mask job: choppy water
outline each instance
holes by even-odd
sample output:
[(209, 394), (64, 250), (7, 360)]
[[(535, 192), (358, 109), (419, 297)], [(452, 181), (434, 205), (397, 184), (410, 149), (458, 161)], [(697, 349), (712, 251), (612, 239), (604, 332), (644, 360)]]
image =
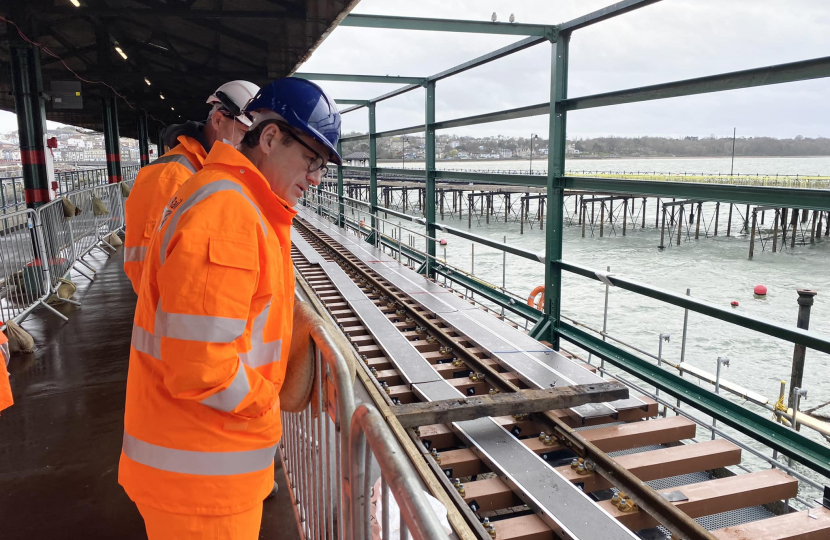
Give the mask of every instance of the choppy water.
[[(741, 304), (736, 310), (749, 316), (795, 327), (798, 309), (796, 289), (808, 288), (817, 290), (809, 330), (830, 336), (830, 238), (773, 254), (769, 244), (764, 252), (757, 243), (754, 260), (748, 260), (748, 238), (738, 235), (743, 222), (736, 205), (731, 237), (725, 237), (726, 204), (721, 207), (719, 237), (703, 238), (707, 224), (712, 235), (713, 202), (704, 206), (701, 240), (688, 240), (660, 252), (660, 230), (655, 228), (654, 199), (648, 199), (646, 229), (636, 228), (623, 237), (618, 227), (615, 237), (606, 225), (606, 237), (581, 238), (581, 226), (565, 227), (563, 256), (566, 261), (617, 274), (684, 295), (689, 288), (692, 296), (727, 308), (734, 299)], [(718, 357), (730, 357), (731, 365), (724, 369), (724, 378), (770, 398), (777, 399), (781, 380), (789, 380), (793, 350), (791, 343), (690, 312), (684, 361), (714, 374)], [(675, 363), (680, 361), (684, 310), (629, 292), (612, 288), (609, 293), (607, 330), (614, 337), (656, 355), (660, 333), (671, 334), (671, 341), (663, 345), (663, 357)], [(602, 329), (605, 285), (567, 272), (563, 275), (563, 315)], [(729, 158), (710, 158), (697, 160), (590, 160), (590, 170), (623, 170), (624, 161), (626, 170), (654, 170), (664, 172), (728, 172)], [(795, 174), (830, 174), (830, 158), (736, 158), (736, 172)], [(535, 226), (520, 236), (518, 224), (491, 221), (488, 226), (483, 218), (473, 220), (472, 232), (538, 252), (545, 248), (545, 234)], [(830, 400), (830, 355), (808, 350), (803, 387), (810, 392), (802, 410)], [(544, 265), (507, 254), (505, 276), (506, 288), (523, 296), (543, 283)], [(503, 252), (477, 245), (474, 257), (474, 274), (496, 285), (502, 285)], [(446, 253), (449, 263), (468, 271), (472, 269), (471, 242), (449, 235)], [(758, 283), (768, 286), (768, 295), (762, 299), (753, 297), (753, 287)], [(461, 220), (448, 216), (443, 222), (466, 230), (467, 215)], [(745, 452), (745, 461), (760, 469), (769, 466)], [(809, 430), (802, 431), (811, 438), (824, 442), (822, 437)], [(698, 438), (709, 439), (709, 431), (699, 427)], [(483, 163), (469, 163), (470, 168), (485, 168)], [(748, 406), (763, 415), (771, 414), (758, 407)], [(766, 215), (767, 227), (773, 222), (770, 212)], [(509, 168), (502, 162), (492, 168)], [(830, 414), (830, 405), (822, 411)]]
[[(585, 159), (566, 159), (566, 171), (642, 172), (705, 174), (729, 174), (732, 169), (731, 157), (713, 157), (709, 158), (653, 158)], [(734, 162), (734, 174), (741, 174), (823, 176), (830, 175), (830, 157), (744, 157), (736, 156)], [(547, 158), (535, 158), (531, 164), (529, 160), (452, 161), (440, 161), (436, 164), (438, 169), (514, 170), (539, 172), (547, 170)], [(407, 168), (423, 168), (423, 162), (407, 162), (403, 165)], [(399, 167), (401, 162), (387, 162), (381, 166)]]

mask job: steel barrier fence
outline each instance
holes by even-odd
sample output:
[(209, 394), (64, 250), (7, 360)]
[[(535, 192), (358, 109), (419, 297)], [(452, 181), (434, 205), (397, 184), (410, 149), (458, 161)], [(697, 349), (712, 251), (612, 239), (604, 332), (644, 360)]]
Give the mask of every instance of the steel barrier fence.
[(76, 258), (75, 247), (70, 226), (64, 215), (62, 200), (57, 199), (37, 209), (37, 214), (40, 222), (43, 226), (44, 246), (47, 254), (45, 258), (48, 263), (50, 270), (48, 285), (54, 293), (60, 283), (60, 278), (64, 277), (69, 273)]
[(105, 239), (109, 235), (122, 229), (124, 225), (124, 199), (122, 196), (120, 184), (108, 184), (93, 189), (93, 195), (102, 201), (106, 207), (109, 213), (101, 216), (96, 216), (96, 230), (99, 240), (103, 242), (107, 247), (114, 249)]
[[(364, 404), (355, 409), (353, 384), (347, 363), (318, 316), (300, 310), (295, 315), (311, 318), (310, 344), (315, 364), (313, 403), (300, 413), (282, 412), (283, 436), (279, 449), (292, 503), (302, 540), (362, 540), (370, 528), (368, 521), (370, 491), (366, 485), (371, 480), (367, 470), (374, 455), (386, 485), (393, 484), (392, 492), (402, 511), (402, 522), (417, 540), (447, 538), (415, 480), (416, 472), (403, 456), (390, 430), (382, 425), (383, 419), (374, 407)], [(386, 513), (390, 507), (387, 489), (382, 502)], [(383, 539), (391, 538), (385, 533)]]
[[(77, 301), (53, 297), (62, 281), (73, 269), (92, 281), (92, 276), (75, 266), (81, 264), (94, 273), (95, 269), (82, 259), (96, 247), (109, 254), (101, 245), (109, 246), (104, 239), (124, 228), (124, 199), (120, 184), (107, 184), (67, 193), (64, 197), (80, 210), (80, 215), (65, 217), (62, 197), (37, 208), (12, 211), (14, 207), (4, 206), (0, 231), (0, 317), (3, 321), (14, 320), (21, 323), (37, 306), (43, 306), (66, 321), (65, 316), (47, 304), (51, 297), (59, 301), (79, 305)], [(93, 197), (99, 198), (108, 212), (96, 217), (93, 209)], [(0, 182), (0, 193), (6, 193), (6, 185)], [(126, 183), (133, 184), (133, 178)]]
[(312, 324), (310, 345), (315, 363), (315, 402), (298, 414), (282, 412), (283, 437), (279, 447), (285, 473), (302, 540), (338, 540), (346, 538), (351, 515), (347, 488), (349, 484), (348, 468), (349, 426), (354, 409), (354, 391), (346, 361), (320, 321)]
[(447, 534), (437, 518), (424, 493), (415, 478), (415, 474), (382, 416), (374, 407), (362, 404), (356, 408), (351, 422), (349, 455), (350, 459), (351, 493), (353, 508), (351, 540), (369, 540), (373, 538), (370, 500), (372, 496), (370, 468), (372, 464), (372, 456), (376, 459), (381, 471), (381, 492), (378, 497), (382, 511), (378, 517), (380, 537), (384, 540), (391, 540), (390, 507), (390, 491), (400, 511), (399, 540), (407, 540), (410, 532), (413, 540), (436, 540), (449, 538)]

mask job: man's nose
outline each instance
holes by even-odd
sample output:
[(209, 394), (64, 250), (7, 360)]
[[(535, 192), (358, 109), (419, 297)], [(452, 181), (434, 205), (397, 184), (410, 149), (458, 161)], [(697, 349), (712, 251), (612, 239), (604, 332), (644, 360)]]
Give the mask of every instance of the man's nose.
[(312, 186), (316, 186), (320, 185), (322, 178), (322, 169), (311, 172), (307, 172), (307, 178)]

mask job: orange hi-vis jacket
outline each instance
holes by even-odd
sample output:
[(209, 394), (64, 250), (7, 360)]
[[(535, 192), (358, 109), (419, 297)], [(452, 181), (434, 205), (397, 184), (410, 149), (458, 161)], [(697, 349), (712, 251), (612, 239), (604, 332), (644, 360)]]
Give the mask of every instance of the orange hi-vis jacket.
[(158, 159), (140, 169), (125, 205), (124, 269), (135, 290), (138, 295), (144, 261), (150, 239), (167, 202), (186, 180), (202, 168), (207, 152), (200, 142), (193, 138), (181, 134), (178, 138), (179, 144)]
[(203, 169), (182, 186), (168, 204), (148, 248), (134, 322), (127, 385), (124, 435), (118, 480), (134, 502), (169, 512), (184, 514), (223, 515), (243, 512), (262, 502), (274, 486), (273, 459), (281, 434), (279, 392), (285, 375), (293, 322), (294, 286), (290, 233), (291, 222), (296, 212), (272, 192), (266, 180), (248, 159), (228, 144), (217, 142), (207, 157)]
[(0, 332), (0, 411), (12, 406), (14, 402), (9, 380), (7, 369), (7, 363), (9, 359), (9, 354), (8, 339), (3, 332)]

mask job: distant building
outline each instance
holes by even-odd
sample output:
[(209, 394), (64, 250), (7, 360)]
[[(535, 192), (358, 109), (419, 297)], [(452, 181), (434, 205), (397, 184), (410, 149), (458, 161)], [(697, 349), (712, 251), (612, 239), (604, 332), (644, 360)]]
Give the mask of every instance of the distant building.
[(369, 154), (366, 152), (353, 152), (343, 157), (343, 161), (349, 163), (350, 165), (356, 162), (361, 166), (365, 166), (369, 159)]

